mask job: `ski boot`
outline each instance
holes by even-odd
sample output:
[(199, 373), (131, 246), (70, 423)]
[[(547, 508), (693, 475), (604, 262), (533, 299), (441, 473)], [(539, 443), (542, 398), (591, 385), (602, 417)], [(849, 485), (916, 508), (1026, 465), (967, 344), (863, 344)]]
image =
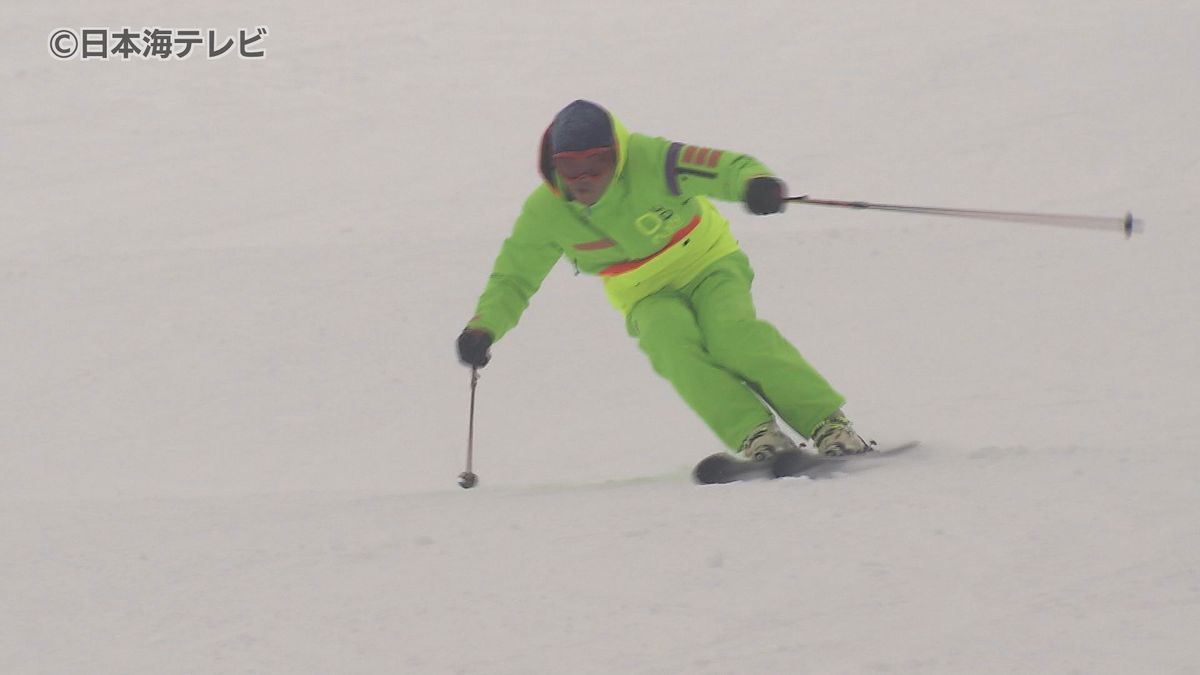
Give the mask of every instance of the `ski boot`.
[(739, 450), (740, 456), (753, 461), (767, 461), (781, 452), (798, 450), (796, 444), (778, 428), (777, 424), (773, 420), (756, 427), (743, 442)]
[(854, 430), (849, 420), (842, 411), (838, 410), (819, 423), (812, 433), (812, 440), (818, 453), (827, 456), (857, 455), (872, 451), (873, 447)]

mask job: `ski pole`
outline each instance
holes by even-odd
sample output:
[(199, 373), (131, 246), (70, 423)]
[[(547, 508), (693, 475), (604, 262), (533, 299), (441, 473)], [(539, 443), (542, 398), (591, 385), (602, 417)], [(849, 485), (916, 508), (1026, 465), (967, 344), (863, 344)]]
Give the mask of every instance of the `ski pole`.
[(1127, 212), (1124, 217), (1111, 217), (1025, 212), (999, 211), (934, 207), (925, 207), (870, 203), (861, 201), (850, 201), (815, 199), (804, 195), (785, 198), (785, 201), (813, 205), (859, 209), (870, 209), (987, 220), (1031, 223), (1079, 229), (1110, 231), (1123, 231), (1127, 239), (1135, 232), (1144, 232), (1144, 221), (1133, 218), (1132, 212)]
[(478, 477), (473, 471), (473, 433), (475, 410), (475, 400), (476, 388), (479, 377), (477, 367), (472, 367), (468, 438), (466, 461), (466, 470), (458, 476), (460, 479), (459, 484), (462, 488), (467, 489), (474, 487), (478, 481)]

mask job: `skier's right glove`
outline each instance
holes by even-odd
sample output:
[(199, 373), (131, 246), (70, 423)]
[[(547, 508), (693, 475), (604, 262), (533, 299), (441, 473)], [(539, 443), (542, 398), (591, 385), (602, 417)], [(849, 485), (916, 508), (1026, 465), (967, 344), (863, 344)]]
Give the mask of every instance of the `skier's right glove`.
[(758, 176), (749, 180), (746, 185), (744, 200), (748, 210), (757, 215), (764, 215), (782, 212), (785, 207), (785, 185), (780, 179), (770, 176)]
[(493, 342), (492, 334), (480, 329), (466, 328), (459, 336), (457, 342), (458, 357), (464, 365), (480, 368), (486, 366), (490, 359), (489, 349)]

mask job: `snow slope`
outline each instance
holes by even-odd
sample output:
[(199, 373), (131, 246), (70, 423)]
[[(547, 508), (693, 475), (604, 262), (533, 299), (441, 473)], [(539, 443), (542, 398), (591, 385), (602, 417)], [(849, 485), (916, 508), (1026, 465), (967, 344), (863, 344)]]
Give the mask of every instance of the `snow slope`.
[[(15, 0), (2, 14), (0, 92), (0, 673), (784, 673), (1200, 673), (1194, 627), (1200, 621), (1199, 278), (1196, 273), (1200, 6), (1191, 2), (930, 2), (582, 3), (521, 1), (455, 8), (432, 2), (154, 3)], [(469, 378), (452, 347), (534, 175), (535, 142), (554, 111), (578, 96), (606, 103), (633, 129), (756, 154), (802, 194), (893, 203), (1118, 215), (1130, 208), (1148, 223), (1145, 237), (795, 206), (771, 219), (724, 208), (756, 268), (758, 307), (851, 399), (847, 409), (869, 436), (923, 438), (922, 449), (838, 479), (694, 488), (685, 474), (716, 442), (649, 367), (592, 280), (559, 266), (478, 383), (477, 490), (460, 490)], [(265, 58), (118, 63), (54, 60), (45, 41), (58, 27), (123, 26), (221, 29), (269, 26)]]

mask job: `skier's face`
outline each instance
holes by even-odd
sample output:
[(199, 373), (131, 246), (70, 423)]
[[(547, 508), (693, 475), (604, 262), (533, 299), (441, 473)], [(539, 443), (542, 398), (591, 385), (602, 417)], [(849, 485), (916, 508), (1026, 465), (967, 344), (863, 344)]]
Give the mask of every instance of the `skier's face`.
[(595, 177), (590, 175), (567, 181), (572, 197), (582, 203), (589, 206), (594, 205), (604, 193), (613, 175), (613, 171), (611, 167), (604, 173)]
[(573, 198), (588, 206), (594, 205), (604, 193), (613, 176), (615, 164), (615, 154), (611, 146), (586, 150), (556, 153), (552, 158), (557, 172), (564, 180)]

